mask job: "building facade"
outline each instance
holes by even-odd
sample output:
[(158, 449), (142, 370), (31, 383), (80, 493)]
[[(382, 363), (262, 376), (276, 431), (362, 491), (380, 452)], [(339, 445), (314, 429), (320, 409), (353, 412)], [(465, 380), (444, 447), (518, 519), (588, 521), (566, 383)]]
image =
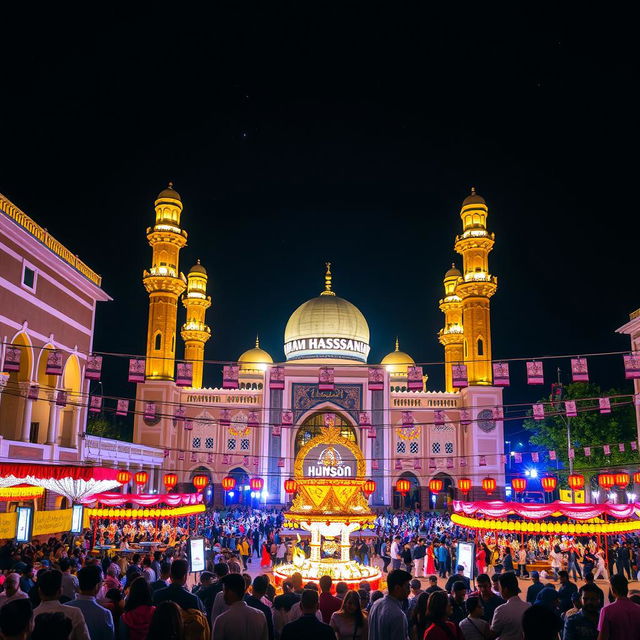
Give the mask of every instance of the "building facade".
[[(617, 330), (617, 333), (625, 334), (629, 335), (631, 344), (631, 351), (635, 353), (640, 353), (640, 308), (630, 314), (628, 322)], [(637, 378), (633, 380), (634, 387), (636, 420), (638, 436), (640, 440), (640, 402), (637, 401), (640, 397), (640, 379)]]
[[(502, 389), (492, 385), (490, 299), (497, 289), (497, 280), (489, 271), (488, 256), (496, 240), (487, 228), (488, 205), (474, 190), (461, 206), (462, 233), (455, 239), (454, 250), (462, 256), (462, 270), (452, 267), (444, 277), (444, 296), (439, 305), (446, 319), (438, 337), (444, 348), (446, 380), (445, 391), (429, 390), (425, 373), (398, 345), (379, 363), (369, 363), (370, 335), (368, 323), (357, 307), (334, 293), (331, 270), (328, 264), (323, 291), (294, 310), (284, 330), (283, 348), (286, 360), (277, 362), (257, 344), (225, 366), (223, 388), (202, 388), (205, 344), (212, 334), (205, 317), (211, 302), (206, 290), (208, 273), (198, 261), (185, 277), (179, 270), (179, 256), (188, 235), (181, 227), (183, 207), (180, 195), (170, 186), (155, 199), (155, 225), (146, 231), (152, 253), (151, 268), (142, 275), (149, 298), (146, 381), (137, 385), (134, 442), (164, 449), (164, 469), (177, 472), (183, 484), (202, 472), (210, 477), (217, 503), (232, 502), (282, 504), (288, 501), (283, 482), (293, 475), (294, 458), (301, 447), (329, 423), (339, 425), (342, 435), (357, 443), (366, 459), (368, 476), (377, 482), (370, 502), (375, 505), (443, 505), (445, 500), (458, 494), (458, 479), (470, 478), (476, 495), (483, 477), (495, 476), (499, 488), (504, 487)], [(179, 299), (188, 311), (180, 334), (184, 342), (184, 357), (176, 362)], [(183, 362), (193, 366), (192, 384), (187, 387), (176, 385), (175, 370)], [(427, 483), (434, 476), (443, 479), (444, 492), (430, 495)], [(236, 489), (224, 495), (220, 484), (226, 475), (236, 478)], [(394, 490), (399, 477), (409, 479), (410, 489), (404, 497)], [(251, 491), (249, 481), (253, 476), (264, 479), (263, 491)]]

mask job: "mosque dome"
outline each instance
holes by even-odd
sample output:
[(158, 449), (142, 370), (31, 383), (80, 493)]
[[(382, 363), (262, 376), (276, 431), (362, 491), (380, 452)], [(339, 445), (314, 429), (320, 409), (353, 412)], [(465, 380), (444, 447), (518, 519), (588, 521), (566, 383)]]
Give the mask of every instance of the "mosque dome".
[(189, 273), (198, 273), (202, 274), (206, 276), (207, 272), (205, 268), (200, 264), (200, 260), (198, 259), (196, 264), (190, 269)]
[(328, 264), (325, 279), (325, 290), (318, 296), (309, 300), (298, 307), (290, 317), (285, 328), (284, 347), (287, 360), (306, 359), (342, 359), (366, 362), (369, 351), (370, 332), (366, 319), (357, 307), (348, 301), (335, 295), (331, 288), (331, 276), (330, 267)]
[(395, 350), (387, 355), (382, 359), (381, 363), (391, 375), (397, 375), (406, 376), (408, 368), (416, 363), (411, 356), (404, 352), (399, 350), (399, 342), (397, 338), (396, 341)]
[(264, 350), (259, 347), (259, 338), (256, 338), (256, 343), (255, 347), (248, 350), (241, 354), (238, 361), (241, 372), (261, 372), (265, 371), (268, 365), (273, 363), (272, 357)]
[(465, 198), (462, 204), (463, 207), (468, 205), (475, 204), (479, 204), (486, 205), (486, 201), (481, 196), (476, 193), (475, 187), (471, 187), (471, 194)]
[(462, 276), (461, 272), (456, 268), (455, 264), (452, 264), (451, 268), (445, 273), (444, 279), (452, 278), (453, 277), (457, 278)]
[(170, 198), (181, 202), (181, 198), (178, 192), (173, 189), (173, 183), (170, 181), (168, 187), (162, 190), (157, 196), (156, 200), (161, 200), (166, 198)]

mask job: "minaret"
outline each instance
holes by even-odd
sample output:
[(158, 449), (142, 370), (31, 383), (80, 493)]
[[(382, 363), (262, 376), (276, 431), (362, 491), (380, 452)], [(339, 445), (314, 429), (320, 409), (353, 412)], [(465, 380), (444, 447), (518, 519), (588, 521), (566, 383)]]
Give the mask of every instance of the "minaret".
[(193, 388), (202, 388), (204, 350), (205, 344), (211, 336), (211, 331), (209, 326), (205, 324), (205, 317), (206, 311), (211, 305), (211, 298), (206, 295), (206, 291), (208, 276), (205, 268), (198, 262), (192, 267), (188, 275), (187, 290), (182, 299), (182, 303), (186, 309), (186, 321), (181, 330), (181, 336), (185, 343), (185, 360), (193, 362)]
[(487, 231), (486, 224), (488, 209), (485, 201), (472, 187), (471, 194), (463, 201), (460, 214), (463, 222), (463, 234), (456, 237), (455, 249), (463, 258), (462, 280), (458, 282), (454, 292), (462, 299), (463, 350), (464, 360), (468, 368), (469, 385), (492, 385), (492, 365), (490, 321), (490, 300), (497, 288), (497, 278), (489, 273), (488, 256), (494, 245), (494, 234)]
[(146, 355), (146, 378), (158, 380), (174, 380), (174, 373), (178, 298), (186, 288), (186, 280), (183, 274), (179, 272), (179, 250), (187, 244), (187, 233), (180, 228), (180, 216), (183, 209), (180, 196), (170, 182), (168, 187), (160, 192), (154, 204), (156, 215), (155, 225), (147, 229), (147, 238), (153, 252), (151, 268), (143, 273), (143, 283), (149, 295), (149, 314)]
[(439, 301), (439, 308), (445, 315), (445, 321), (444, 328), (439, 331), (438, 335), (440, 343), (444, 346), (445, 356), (445, 385), (447, 393), (455, 391), (452, 382), (452, 364), (464, 363), (462, 311), (462, 300), (456, 293), (456, 288), (463, 276), (453, 263), (446, 273), (444, 277), (444, 283), (445, 297)]

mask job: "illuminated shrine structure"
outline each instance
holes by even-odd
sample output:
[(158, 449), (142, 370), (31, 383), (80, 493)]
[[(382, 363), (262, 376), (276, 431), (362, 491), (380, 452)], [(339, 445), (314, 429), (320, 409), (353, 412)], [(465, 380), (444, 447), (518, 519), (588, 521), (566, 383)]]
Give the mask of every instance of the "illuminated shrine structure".
[(340, 429), (333, 424), (330, 415), (321, 433), (306, 443), (299, 452), (295, 461), (295, 479), (297, 493), (290, 508), (285, 514), (285, 527), (303, 529), (311, 534), (310, 557), (306, 558), (302, 550), (294, 548), (293, 563), (274, 567), (274, 576), (278, 584), (298, 571), (305, 581), (318, 582), (323, 575), (329, 575), (334, 581), (345, 581), (350, 588), (357, 588), (360, 581), (365, 580), (371, 583), (372, 588), (378, 588), (382, 572), (377, 568), (360, 564), (349, 559), (350, 534), (356, 531), (373, 527), (375, 516), (370, 509), (365, 495), (366, 465), (359, 447), (350, 440), (340, 435)]

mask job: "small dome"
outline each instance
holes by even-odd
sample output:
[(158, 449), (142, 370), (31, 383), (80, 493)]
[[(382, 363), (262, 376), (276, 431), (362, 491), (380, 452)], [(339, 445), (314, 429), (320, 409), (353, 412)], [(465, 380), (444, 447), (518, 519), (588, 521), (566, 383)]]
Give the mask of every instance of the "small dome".
[(256, 346), (253, 348), (246, 351), (240, 356), (238, 360), (240, 367), (240, 371), (245, 373), (254, 372), (264, 372), (269, 364), (273, 364), (273, 360), (271, 356), (259, 346), (259, 339), (256, 337)]
[(162, 200), (160, 199), (170, 198), (181, 202), (181, 198), (177, 191), (173, 190), (173, 183), (170, 181), (168, 187), (162, 190), (157, 196), (156, 200)]
[(200, 273), (206, 276), (207, 272), (205, 268), (200, 264), (200, 260), (198, 259), (196, 264), (190, 269), (189, 273)]
[(462, 276), (461, 272), (456, 268), (455, 264), (452, 263), (451, 267), (445, 274), (444, 279), (452, 278), (453, 277), (457, 278)]
[(394, 351), (388, 354), (382, 359), (381, 364), (384, 365), (391, 375), (402, 375), (406, 376), (407, 372), (409, 366), (413, 366), (415, 362), (411, 356), (404, 352), (399, 350), (399, 342), (396, 338), (396, 347)]
[(472, 204), (481, 204), (486, 205), (486, 201), (481, 196), (476, 193), (475, 187), (471, 187), (471, 194), (465, 198), (462, 204), (463, 207)]

